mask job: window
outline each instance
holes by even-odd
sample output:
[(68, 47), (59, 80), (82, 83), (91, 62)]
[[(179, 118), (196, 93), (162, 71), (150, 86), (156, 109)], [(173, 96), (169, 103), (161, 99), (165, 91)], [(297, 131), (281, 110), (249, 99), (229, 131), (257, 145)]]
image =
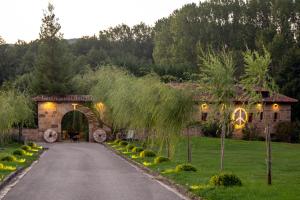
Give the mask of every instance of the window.
[(207, 119), (208, 113), (202, 113), (201, 118), (202, 121), (207, 121)]
[(275, 112), (274, 114), (274, 118), (273, 119), (275, 123), (278, 119), (278, 112)]
[(251, 123), (252, 123), (253, 119), (253, 113), (249, 113), (249, 115), (248, 122)]
[(260, 112), (260, 121), (264, 120), (263, 119), (263, 112)]

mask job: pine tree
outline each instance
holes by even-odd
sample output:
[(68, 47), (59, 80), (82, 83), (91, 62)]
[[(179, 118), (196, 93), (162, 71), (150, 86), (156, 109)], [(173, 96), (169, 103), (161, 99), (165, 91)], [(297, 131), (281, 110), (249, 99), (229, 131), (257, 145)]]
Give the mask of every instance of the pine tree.
[(63, 35), (60, 31), (61, 27), (54, 13), (54, 6), (49, 3), (47, 11), (44, 12), (44, 16), (42, 20), (42, 23), (39, 36), (40, 36), (39, 44), (38, 53), (35, 63), (34, 77), (32, 82), (34, 91), (38, 94), (53, 95), (60, 95), (69, 93), (71, 90), (69, 82), (72, 76), (71, 71), (71, 56), (68, 50), (66, 42), (63, 39)]

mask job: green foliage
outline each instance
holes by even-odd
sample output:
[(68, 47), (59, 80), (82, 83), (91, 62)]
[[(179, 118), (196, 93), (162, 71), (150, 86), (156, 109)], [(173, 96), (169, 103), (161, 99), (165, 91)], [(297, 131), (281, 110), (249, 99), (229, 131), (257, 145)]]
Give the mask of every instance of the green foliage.
[(213, 122), (209, 122), (201, 124), (201, 129), (202, 133), (206, 136), (212, 137), (216, 137), (220, 134), (217, 133), (219, 129), (219, 125), (217, 123)]
[(255, 51), (253, 51), (253, 52), (249, 50), (244, 53), (245, 70), (245, 74), (242, 76), (241, 83), (244, 88), (245, 92), (244, 94), (244, 98), (248, 98), (249, 104), (253, 104), (258, 102), (262, 102), (263, 97), (262, 93), (258, 93), (253, 89), (255, 88), (269, 91), (272, 97), (273, 93), (277, 90), (277, 87), (273, 79), (270, 75), (270, 71), (271, 57), (270, 53), (264, 48), (263, 54), (259, 54), (259, 52)]
[(14, 151), (13, 150), (13, 155), (18, 156), (22, 156), (26, 155), (26, 151), (23, 149), (18, 149)]
[(28, 142), (27, 145), (32, 148), (37, 148), (39, 146), (34, 142)]
[(166, 157), (160, 156), (156, 157), (154, 160), (154, 164), (158, 164), (164, 162), (170, 161), (170, 159)]
[(105, 121), (113, 125), (118, 129), (125, 128), (145, 130), (144, 131), (148, 133), (145, 142), (156, 143), (161, 149), (166, 146), (174, 149), (175, 142), (178, 135), (181, 134), (181, 131), (191, 119), (194, 110), (191, 95), (188, 91), (183, 91), (172, 88), (161, 82), (157, 76), (153, 75), (146, 76), (141, 78), (137, 78), (124, 71), (113, 68), (103, 68), (96, 72), (97, 76), (97, 80), (91, 90), (91, 93), (94, 98), (95, 102), (102, 102), (106, 105), (105, 115), (107, 119)]
[(279, 122), (275, 127), (274, 139), (277, 141), (288, 142), (294, 143), (299, 142), (300, 133), (299, 129), (299, 125), (297, 123), (285, 122)]
[(233, 186), (241, 186), (242, 184), (241, 180), (236, 175), (229, 173), (223, 173), (216, 175), (212, 176), (209, 182), (211, 185), (218, 186), (226, 186), (224, 187)]
[(118, 145), (123, 146), (127, 146), (128, 144), (128, 142), (126, 141), (120, 141), (118, 144)]
[(132, 144), (128, 144), (126, 147), (127, 151), (132, 151), (132, 150), (135, 146)]
[(156, 156), (155, 152), (154, 152), (150, 150), (142, 150), (144, 151), (140, 152), (140, 157), (144, 158), (147, 157), (155, 157)]
[(197, 168), (190, 164), (180, 164), (176, 166), (175, 170), (176, 172), (187, 171), (191, 171), (196, 172), (197, 170)]
[(254, 125), (249, 125), (249, 124), (242, 130), (243, 136), (242, 138), (245, 140), (264, 140), (264, 137), (262, 137), (260, 132), (258, 130)]
[(22, 145), (21, 148), (22, 149), (26, 151), (30, 151), (32, 148), (30, 146), (26, 145)]
[(0, 159), (1, 161), (10, 162), (14, 162), (18, 159), (14, 156), (12, 155), (8, 155), (6, 156), (5, 156)]
[(72, 84), (71, 86), (69, 82), (72, 76), (71, 63), (72, 56), (68, 51), (65, 41), (62, 40), (62, 34), (58, 31), (60, 31), (61, 27), (54, 13), (54, 6), (49, 3), (47, 12), (45, 12), (42, 20), (42, 24), (40, 30), (40, 37), (37, 55), (34, 66), (34, 74), (32, 82), (33, 91), (37, 94), (55, 95), (64, 94), (71, 92)]
[(134, 147), (132, 150), (133, 153), (139, 153), (143, 151), (144, 149), (141, 147)]
[(24, 93), (20, 93), (12, 90), (13, 91), (0, 91), (0, 122), (1, 120), (0, 127), (0, 144), (7, 143), (7, 139), (9, 139), (9, 130), (14, 126), (12, 125), (17, 125), (20, 127), (31, 124), (33, 121), (33, 110), (32, 112), (33, 107), (31, 99), (26, 95)]

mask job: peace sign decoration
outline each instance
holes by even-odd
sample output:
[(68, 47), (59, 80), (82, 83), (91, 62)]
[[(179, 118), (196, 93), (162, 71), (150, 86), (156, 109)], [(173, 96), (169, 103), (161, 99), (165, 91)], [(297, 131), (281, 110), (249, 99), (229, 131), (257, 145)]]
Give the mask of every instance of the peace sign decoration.
[(248, 114), (246, 110), (243, 108), (239, 107), (235, 109), (232, 114), (232, 121), (234, 125), (235, 130), (236, 129), (240, 129), (244, 128), (248, 120)]

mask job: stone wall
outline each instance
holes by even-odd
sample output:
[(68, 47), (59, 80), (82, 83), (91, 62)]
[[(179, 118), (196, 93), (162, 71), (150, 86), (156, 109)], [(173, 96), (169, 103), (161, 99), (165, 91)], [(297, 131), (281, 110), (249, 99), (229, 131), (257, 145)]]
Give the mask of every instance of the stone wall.
[(38, 140), (41, 140), (45, 131), (48, 129), (51, 129), (57, 132), (59, 136), (59, 141), (61, 138), (61, 123), (64, 115), (69, 112), (73, 111), (75, 105), (76, 110), (81, 112), (87, 117), (89, 125), (89, 141), (93, 141), (93, 137), (92, 134), (95, 130), (99, 128), (98, 123), (97, 125), (97, 120), (95, 120), (92, 112), (89, 108), (83, 106), (78, 103), (74, 102), (75, 103), (65, 102), (39, 102), (38, 105), (38, 131), (37, 136)]

